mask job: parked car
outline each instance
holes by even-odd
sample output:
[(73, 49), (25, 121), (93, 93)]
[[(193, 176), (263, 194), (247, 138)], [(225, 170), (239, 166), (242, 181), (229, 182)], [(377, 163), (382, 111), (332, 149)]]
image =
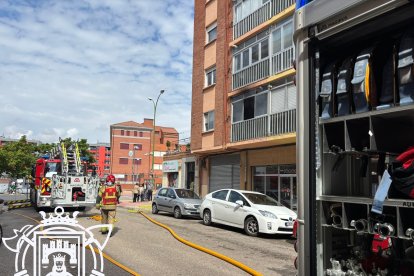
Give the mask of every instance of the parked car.
[(274, 199), (262, 193), (252, 191), (229, 189), (222, 189), (206, 195), (200, 207), (200, 215), (205, 225), (210, 225), (213, 223), (217, 223), (244, 229), (246, 233), (251, 236), (256, 236), (260, 233), (275, 234), (292, 234), (293, 230), (293, 223), (297, 217), (296, 213), (289, 209), (281, 205)]
[(174, 214), (174, 218), (180, 218), (183, 216), (187, 216), (200, 217), (199, 208), (202, 201), (197, 194), (196, 194), (191, 190), (187, 189), (175, 188), (161, 188), (154, 197), (152, 205), (152, 213), (156, 214), (160, 211), (168, 212)]

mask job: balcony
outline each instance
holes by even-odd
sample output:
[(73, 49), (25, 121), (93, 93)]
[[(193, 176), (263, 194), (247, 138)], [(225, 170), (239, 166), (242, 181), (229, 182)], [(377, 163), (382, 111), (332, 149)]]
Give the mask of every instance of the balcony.
[(260, 138), (264, 137), (280, 135), (285, 134), (292, 133), (296, 132), (296, 109), (291, 109), (282, 112), (263, 116), (247, 120), (241, 122), (233, 123), (231, 127), (231, 142), (236, 142)]
[(294, 46), (287, 48), (273, 55), (272, 56), (272, 75), (277, 74), (288, 69), (292, 67), (292, 62), (294, 58)]
[(269, 63), (269, 58), (263, 60), (248, 67), (232, 75), (233, 90), (238, 88), (249, 84), (265, 78), (269, 76), (269, 70), (270, 72)]
[(248, 32), (261, 24), (265, 22), (274, 16), (280, 13), (295, 3), (295, 0), (273, 0), (266, 3), (261, 7), (253, 12), (249, 15), (233, 25), (233, 40), (234, 40)]
[(265, 59), (260, 62), (245, 68), (240, 71), (233, 74), (232, 79), (232, 89), (234, 90), (276, 74), (277, 74), (286, 70), (292, 68), (292, 61), (294, 58), (294, 47), (292, 46), (272, 55), (271, 59)]

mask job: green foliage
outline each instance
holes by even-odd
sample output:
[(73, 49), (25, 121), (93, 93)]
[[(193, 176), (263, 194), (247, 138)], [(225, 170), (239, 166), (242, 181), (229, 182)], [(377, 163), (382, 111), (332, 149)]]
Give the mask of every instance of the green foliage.
[(171, 146), (171, 143), (168, 139), (166, 142), (167, 149), (168, 147), (168, 150)]
[(28, 143), (26, 137), (22, 136), (20, 140), (16, 142), (9, 143), (4, 146), (0, 148), (0, 173), (7, 173), (10, 177), (15, 178), (20, 178), (25, 177), (30, 175), (32, 167), (36, 161), (36, 157), (34, 153), (36, 150), (36, 146)]
[(43, 155), (51, 151), (51, 150), (57, 145), (53, 143), (52, 144), (46, 143), (44, 144), (40, 144), (36, 146), (35, 145), (35, 150), (39, 155)]
[[(89, 144), (87, 143), (87, 139), (82, 139), (78, 141), (77, 142), (78, 146), (81, 157), (85, 157), (87, 158), (87, 162), (91, 164), (92, 163), (96, 162), (96, 161), (92, 154), (90, 153), (89, 148)], [(69, 137), (61, 140), (64, 142), (66, 148), (68, 148), (75, 145), (76, 141), (74, 141)]]

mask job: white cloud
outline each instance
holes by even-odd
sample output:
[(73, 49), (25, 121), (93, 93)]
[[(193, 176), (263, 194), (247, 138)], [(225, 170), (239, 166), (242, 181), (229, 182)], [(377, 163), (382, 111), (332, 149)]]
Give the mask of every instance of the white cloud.
[(191, 80), (192, 64), (193, 1), (157, 0), (130, 1), (126, 0), (60, 1), (1, 1), (0, 6), (0, 51), (2, 55), (0, 62), (0, 130), (7, 136), (30, 134), (30, 138), (50, 142), (57, 141), (59, 136), (70, 136), (74, 138), (87, 138), (90, 142), (109, 141), (109, 125), (128, 120), (142, 122), (144, 117), (149, 118), (153, 117), (153, 107), (146, 97), (156, 97), (162, 88), (167, 91), (160, 99), (157, 111), (157, 124), (174, 127), (186, 138), (190, 132)]

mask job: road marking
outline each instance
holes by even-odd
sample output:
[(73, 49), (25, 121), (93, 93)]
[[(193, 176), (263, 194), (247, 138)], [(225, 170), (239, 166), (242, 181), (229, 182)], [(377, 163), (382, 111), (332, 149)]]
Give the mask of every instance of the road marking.
[[(131, 269), (115, 260), (104, 252), (102, 252), (103, 257), (115, 265), (124, 270), (132, 275), (136, 276), (140, 276), (140, 274)], [(34, 221), (39, 224), (41, 224), (41, 222), (37, 220), (22, 214), (13, 212), (9, 212), (12, 214), (21, 216), (33, 221)], [(97, 253), (99, 253), (96, 248), (91, 249), (90, 246), (85, 247), (89, 249), (89, 250), (93, 250)], [(41, 230), (43, 230), (42, 227)]]
[(167, 230), (171, 233), (174, 238), (183, 243), (198, 250), (206, 253), (225, 261), (239, 268), (252, 275), (257, 276), (263, 276), (260, 272), (256, 271), (249, 267), (235, 260), (224, 255), (204, 247), (198, 245), (184, 239), (179, 236), (169, 227), (153, 219), (142, 212), (138, 212), (150, 221), (159, 226)]

